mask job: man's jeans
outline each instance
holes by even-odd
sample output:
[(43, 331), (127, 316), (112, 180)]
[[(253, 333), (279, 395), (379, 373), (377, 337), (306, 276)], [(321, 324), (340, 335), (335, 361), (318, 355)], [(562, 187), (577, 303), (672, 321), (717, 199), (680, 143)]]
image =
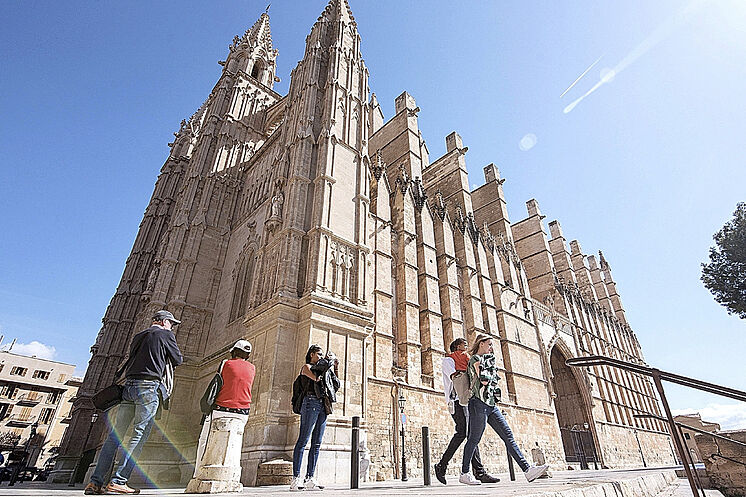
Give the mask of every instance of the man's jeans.
[(295, 479), (300, 476), (303, 453), (309, 438), (311, 438), (311, 446), (309, 450), (309, 456), (306, 475), (306, 479), (314, 476), (317, 461), (325, 429), (327, 416), (322, 401), (318, 397), (306, 395), (303, 400), (301, 409), (300, 432), (293, 453), (293, 475)]
[(463, 455), (462, 468), (462, 473), (468, 473), (469, 469), (469, 463), (474, 453), (486, 427), (486, 423), (490, 425), (505, 443), (509, 454), (518, 464), (524, 472), (529, 468), (529, 464), (521, 452), (516, 443), (511, 430), (499, 409), (495, 406), (490, 406), (473, 396), (469, 401), (469, 421), (468, 436)]
[[(455, 423), (455, 432), (448, 446), (442, 456), (439, 465), (444, 467), (448, 465), (456, 451), (461, 445), (467, 437), (467, 428), (466, 407), (460, 405), (456, 399), (454, 407), (454, 413), (451, 415)], [(471, 460), (472, 469), (475, 476), (479, 476), (484, 474), (485, 470), (481, 460), (478, 447), (475, 447), (474, 454)]]
[(96, 467), (90, 481), (98, 486), (103, 486), (105, 477), (111, 467), (118, 448), (122, 444), (124, 435), (132, 423), (133, 427), (132, 433), (124, 448), (124, 455), (123, 460), (111, 479), (111, 483), (126, 484), (134, 468), (135, 462), (141, 453), (142, 449), (150, 434), (155, 414), (159, 404), (158, 389), (160, 382), (156, 380), (139, 380), (129, 379), (125, 382), (122, 396), (123, 400), (117, 409), (116, 421), (112, 423), (112, 411), (107, 412), (107, 421), (110, 431), (108, 436), (101, 449)]

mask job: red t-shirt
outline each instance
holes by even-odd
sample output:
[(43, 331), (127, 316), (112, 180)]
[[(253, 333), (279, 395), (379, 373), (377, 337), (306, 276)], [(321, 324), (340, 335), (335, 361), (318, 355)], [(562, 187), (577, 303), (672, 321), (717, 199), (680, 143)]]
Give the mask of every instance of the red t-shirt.
[(241, 409), (249, 408), (251, 403), (251, 389), (255, 375), (255, 366), (250, 362), (240, 358), (235, 358), (225, 361), (222, 371), (223, 385), (216, 399), (216, 404), (222, 407)]
[(468, 355), (464, 352), (460, 351), (456, 351), (447, 355), (454, 360), (455, 364), (455, 369), (458, 371), (467, 371), (467, 368), (469, 359)]

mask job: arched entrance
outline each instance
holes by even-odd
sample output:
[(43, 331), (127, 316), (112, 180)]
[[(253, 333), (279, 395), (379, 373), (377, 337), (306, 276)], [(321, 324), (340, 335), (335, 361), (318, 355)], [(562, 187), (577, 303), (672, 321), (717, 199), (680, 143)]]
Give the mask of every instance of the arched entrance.
[(592, 421), (588, 404), (587, 397), (581, 389), (575, 372), (565, 364), (566, 356), (557, 344), (552, 349), (550, 356), (550, 365), (553, 377), (552, 382), (555, 395), (555, 408), (560, 429), (566, 461), (580, 463), (581, 469), (588, 469), (588, 463), (599, 463), (592, 428)]

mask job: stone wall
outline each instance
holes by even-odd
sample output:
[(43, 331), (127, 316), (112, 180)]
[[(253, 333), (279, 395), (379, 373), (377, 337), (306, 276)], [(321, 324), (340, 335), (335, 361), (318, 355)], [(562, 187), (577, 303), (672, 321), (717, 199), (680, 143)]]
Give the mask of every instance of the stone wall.
[[(727, 497), (743, 497), (746, 493), (746, 448), (714, 437), (702, 434), (698, 434), (694, 436), (699, 452), (703, 458), (707, 474), (714, 488), (718, 489)], [(724, 431), (719, 434), (746, 444), (746, 429), (737, 431)]]

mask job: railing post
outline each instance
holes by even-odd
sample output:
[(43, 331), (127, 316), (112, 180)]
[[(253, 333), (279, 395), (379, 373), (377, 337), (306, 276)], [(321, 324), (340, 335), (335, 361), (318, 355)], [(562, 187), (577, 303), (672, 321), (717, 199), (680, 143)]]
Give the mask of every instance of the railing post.
[(359, 473), (360, 465), (359, 442), (360, 420), (360, 416), (353, 416), (352, 419), (351, 448), (351, 476), (350, 489), (359, 489)]
[[(705, 490), (700, 479), (691, 453), (685, 445), (686, 450), (687, 460), (686, 464), (691, 465), (692, 471), (695, 477), (695, 479), (701, 492), (703, 497), (705, 497)], [(685, 439), (682, 426), (679, 423), (676, 428), (682, 441)]]
[(652, 376), (657, 390), (660, 396), (668, 422), (670, 431), (686, 474), (694, 497), (699, 497), (699, 492), (696, 485), (692, 471), (687, 462), (683, 443), (679, 436), (675, 421), (672, 414), (662, 385), (660, 371), (657, 369), (652, 369)]
[(431, 486), (431, 478), (430, 467), (431, 463), (430, 456), (430, 449), (429, 430), (429, 426), (422, 426), (422, 439), (423, 461), (423, 470), (424, 486)]
[(514, 465), (513, 460), (508, 449), (507, 442), (506, 445), (506, 449), (508, 466), (510, 478), (511, 481), (515, 481), (516, 479)]

